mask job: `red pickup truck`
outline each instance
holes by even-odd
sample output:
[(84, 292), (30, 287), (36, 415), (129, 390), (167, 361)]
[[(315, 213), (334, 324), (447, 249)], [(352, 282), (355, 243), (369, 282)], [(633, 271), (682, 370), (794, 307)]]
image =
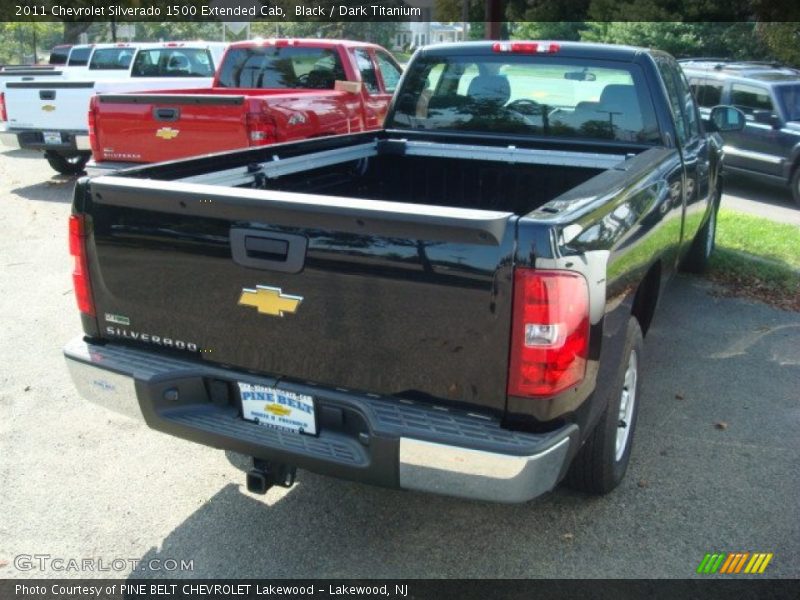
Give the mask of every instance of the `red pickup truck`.
[(380, 46), (360, 42), (312, 39), (268, 39), (232, 43), (221, 61), (211, 88), (116, 94), (100, 94), (92, 98), (89, 110), (89, 134), (93, 159), (86, 167), (90, 175), (113, 171), (132, 164), (158, 162), (209, 153), (328, 135), (353, 133), (380, 128), (402, 70), (391, 55)]

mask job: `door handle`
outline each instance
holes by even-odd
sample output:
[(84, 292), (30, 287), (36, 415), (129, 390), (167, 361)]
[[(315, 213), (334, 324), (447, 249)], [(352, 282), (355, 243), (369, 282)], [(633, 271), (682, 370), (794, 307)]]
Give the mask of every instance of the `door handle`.
[(160, 121), (170, 122), (178, 120), (180, 114), (180, 110), (176, 108), (153, 108), (153, 115), (155, 120)]
[(297, 273), (303, 270), (308, 241), (305, 236), (251, 229), (237, 228), (230, 228), (230, 242), (233, 261), (242, 266), (288, 273)]
[(56, 96), (56, 91), (52, 90), (42, 90), (39, 92), (39, 96), (41, 100), (48, 100), (50, 101), (55, 100)]

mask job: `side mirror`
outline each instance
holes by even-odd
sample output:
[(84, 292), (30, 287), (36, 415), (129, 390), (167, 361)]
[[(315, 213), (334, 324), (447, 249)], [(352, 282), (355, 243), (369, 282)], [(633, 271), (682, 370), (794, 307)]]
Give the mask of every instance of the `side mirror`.
[(337, 91), (341, 91), (350, 93), (355, 94), (360, 94), (362, 90), (362, 84), (363, 83), (359, 82), (340, 80), (336, 80), (334, 84), (334, 89)]
[(775, 114), (768, 110), (754, 110), (752, 114), (753, 118), (756, 123), (765, 124), (770, 126), (776, 129), (780, 128), (780, 122), (779, 118)]
[(746, 122), (744, 114), (739, 110), (731, 106), (720, 105), (712, 108), (709, 118), (710, 129), (713, 131), (724, 132), (741, 131), (745, 126)]

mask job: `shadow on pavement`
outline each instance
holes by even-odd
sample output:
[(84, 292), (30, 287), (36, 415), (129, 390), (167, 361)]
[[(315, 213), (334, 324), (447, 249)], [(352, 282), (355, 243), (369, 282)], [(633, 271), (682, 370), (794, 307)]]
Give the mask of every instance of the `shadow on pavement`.
[(29, 200), (62, 203), (70, 203), (72, 200), (72, 194), (75, 183), (80, 176), (70, 176), (55, 174), (49, 179), (43, 182), (27, 186), (11, 189), (12, 193)]

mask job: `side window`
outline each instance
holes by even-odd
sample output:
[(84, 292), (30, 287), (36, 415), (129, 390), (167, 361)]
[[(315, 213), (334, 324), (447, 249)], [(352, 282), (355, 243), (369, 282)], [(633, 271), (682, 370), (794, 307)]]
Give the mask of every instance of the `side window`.
[(683, 98), (682, 105), (689, 135), (691, 137), (698, 137), (701, 133), (700, 124), (698, 116), (696, 104), (688, 83), (685, 76), (678, 66), (673, 69), (676, 77), (679, 89)]
[(673, 70), (668, 62), (659, 58), (656, 62), (666, 89), (671, 112), (675, 125), (679, 145), (683, 146), (686, 142), (688, 138), (688, 127), (683, 117), (682, 105), (683, 101), (674, 76)]
[(731, 90), (731, 103), (748, 115), (752, 114), (754, 110), (766, 110), (775, 113), (774, 107), (767, 89), (756, 86), (741, 84), (733, 84)]
[(712, 108), (721, 104), (723, 85), (715, 81), (690, 78), (689, 82), (692, 91), (699, 106), (706, 108)]
[(371, 93), (379, 93), (380, 91), (374, 66), (369, 55), (365, 50), (359, 49), (355, 49), (354, 53), (356, 58), (357, 66), (360, 72), (363, 83), (367, 90)]
[(401, 75), (401, 71), (389, 57), (384, 52), (376, 50), (375, 55), (385, 86), (385, 91), (388, 93), (394, 93)]

